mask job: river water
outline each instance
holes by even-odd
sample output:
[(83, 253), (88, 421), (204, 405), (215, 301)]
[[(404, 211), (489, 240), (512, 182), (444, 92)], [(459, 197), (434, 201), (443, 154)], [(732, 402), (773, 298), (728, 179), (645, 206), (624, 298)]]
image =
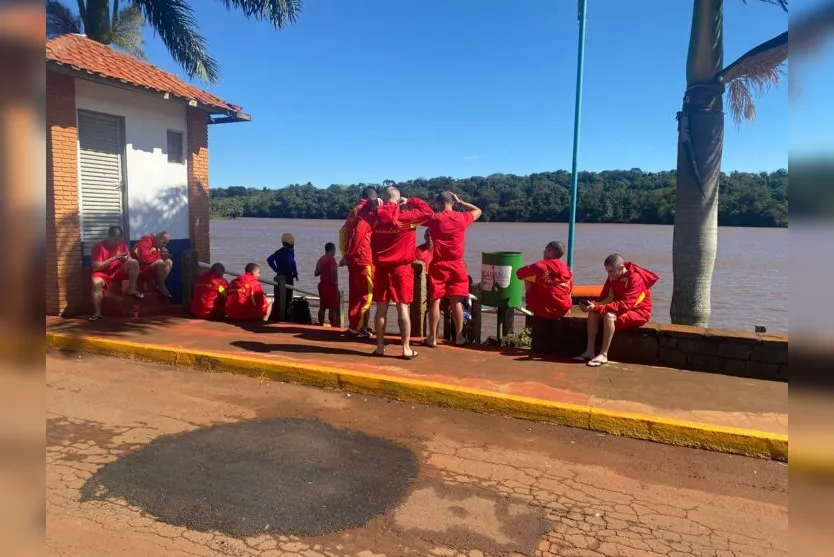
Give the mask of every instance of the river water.
[[(765, 325), (769, 332), (788, 332), (788, 229), (767, 229), (723, 227), (719, 229), (718, 253), (713, 281), (711, 327), (733, 328), (752, 331), (755, 325)], [(241, 272), (246, 263), (252, 261), (263, 265), (265, 278), (273, 276), (264, 262), (269, 255), (280, 246), (280, 235), (285, 232), (293, 233), (296, 240), (296, 257), (300, 278), (298, 287), (315, 292), (317, 280), (313, 275), (316, 260), (323, 252), (325, 242), (338, 243), (338, 231), (343, 222), (325, 220), (240, 218), (235, 220), (215, 219), (211, 221), (211, 239), (212, 261), (224, 263), (229, 271)], [(669, 322), (669, 307), (672, 289), (672, 226), (616, 224), (578, 224), (576, 231), (576, 251), (574, 265), (575, 284), (601, 284), (606, 279), (602, 261), (613, 251), (660, 275), (660, 280), (653, 289), (654, 321)], [(476, 283), (480, 281), (481, 253), (485, 251), (520, 251), (528, 263), (539, 259), (547, 242), (558, 239), (567, 243), (568, 225), (563, 223), (476, 223), (468, 230), (466, 263)], [(341, 288), (347, 290), (347, 273), (343, 267), (340, 271)], [(417, 237), (422, 242), (422, 228)]]

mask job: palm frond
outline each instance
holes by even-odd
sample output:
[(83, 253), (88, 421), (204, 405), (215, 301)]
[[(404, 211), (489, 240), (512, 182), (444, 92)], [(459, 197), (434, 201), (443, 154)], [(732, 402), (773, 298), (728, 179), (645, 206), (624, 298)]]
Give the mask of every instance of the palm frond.
[(228, 9), (234, 8), (243, 12), (247, 18), (259, 21), (268, 20), (276, 29), (281, 29), (288, 23), (292, 23), (296, 22), (302, 7), (302, 0), (221, 0)]
[(47, 38), (51, 38), (62, 35), (74, 33), (81, 33), (82, 22), (80, 16), (73, 14), (69, 8), (62, 3), (56, 0), (47, 0), (46, 5), (46, 32)]
[(145, 24), (145, 20), (139, 8), (134, 4), (122, 9), (114, 19), (112, 31), (113, 35), (112, 43), (123, 51), (140, 59), (145, 59), (143, 31)]
[[(768, 4), (775, 5), (781, 7), (786, 13), (788, 10), (788, 0), (757, 0)], [(744, 3), (749, 3), (751, 0), (743, 0)]]
[(721, 81), (727, 85), (727, 96), (729, 109), (732, 117), (737, 125), (743, 120), (754, 120), (756, 115), (754, 98), (762, 94), (774, 85), (778, 84), (784, 75), (783, 63), (788, 59), (788, 31), (757, 46), (746, 53), (722, 71), (718, 76)]
[(186, 0), (133, 0), (148, 23), (159, 36), (173, 58), (185, 71), (190, 78), (197, 78), (208, 83), (216, 83), (220, 79), (219, 68), (215, 60), (208, 53), (205, 39), (199, 34), (198, 27), (193, 11)]

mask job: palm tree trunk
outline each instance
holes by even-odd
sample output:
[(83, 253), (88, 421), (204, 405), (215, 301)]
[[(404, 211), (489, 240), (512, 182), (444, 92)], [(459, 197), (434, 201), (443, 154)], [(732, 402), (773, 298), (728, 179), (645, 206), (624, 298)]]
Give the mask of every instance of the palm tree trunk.
[(673, 294), (670, 312), (672, 322), (678, 324), (707, 326), (711, 309), (711, 285), (717, 245), (718, 192), (724, 133), (723, 95), (724, 87), (717, 78), (723, 66), (723, 0), (694, 0), (693, 18), (687, 64), (687, 86), (682, 109), (678, 114), (678, 143), (676, 201), (673, 247)]
[(112, 40), (112, 36), (110, 18), (110, 0), (87, 0), (86, 11), (86, 18), (84, 21), (85, 33), (89, 38), (94, 40), (103, 44), (110, 44)]

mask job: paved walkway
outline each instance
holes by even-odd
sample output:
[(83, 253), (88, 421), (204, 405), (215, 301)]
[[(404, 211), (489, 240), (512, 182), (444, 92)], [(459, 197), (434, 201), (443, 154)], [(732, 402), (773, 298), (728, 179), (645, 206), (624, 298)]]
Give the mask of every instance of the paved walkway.
[(248, 324), (242, 326), (167, 316), (146, 319), (106, 320), (95, 322), (47, 318), (47, 331), (155, 344), (163, 346), (302, 363), (406, 379), (427, 381), (543, 400), (687, 421), (710, 425), (748, 429), (767, 433), (788, 435), (788, 384), (648, 366), (615, 363), (595, 369), (569, 361), (545, 361), (530, 356), (528, 351), (444, 346), (435, 349), (416, 347), (420, 354), (413, 362), (398, 359), (397, 338), (390, 338), (387, 358), (373, 358), (373, 341), (357, 342), (347, 337), (342, 330), (290, 324)]
[(200, 556), (275, 557), (637, 557), (780, 557), (788, 554), (788, 467), (780, 463), (602, 435), (593, 432), (280, 383), (91, 355), (50, 351), (46, 357), (46, 554), (51, 556), (188, 557)]

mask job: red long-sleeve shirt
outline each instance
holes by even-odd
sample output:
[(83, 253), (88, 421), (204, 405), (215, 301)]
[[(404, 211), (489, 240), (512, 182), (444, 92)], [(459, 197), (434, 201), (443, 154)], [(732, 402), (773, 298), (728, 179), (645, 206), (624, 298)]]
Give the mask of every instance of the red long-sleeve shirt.
[(660, 279), (657, 275), (630, 262), (625, 262), (626, 272), (619, 278), (613, 281), (608, 279), (604, 285), (601, 295), (595, 303), (593, 311), (599, 314), (613, 313), (619, 315), (632, 310), (649, 317), (652, 310), (652, 306), (650, 288)]
[(223, 277), (217, 275), (210, 271), (200, 275), (195, 285), (192, 298), (190, 305), (190, 312), (196, 317), (205, 319), (210, 317), (219, 318), (223, 316), (225, 309), (225, 300), (229, 284)]
[(526, 295), (526, 304), (536, 317), (553, 319), (563, 317), (570, 309), (572, 305), (572, 272), (565, 262), (559, 259), (545, 259), (521, 268), (516, 273), (516, 277), (527, 282)]
[(154, 235), (146, 235), (139, 240), (134, 246), (133, 251), (134, 258), (138, 260), (141, 266), (145, 266), (149, 265), (163, 258), (163, 253), (161, 249), (156, 246), (156, 241)]
[(416, 198), (409, 198), (408, 202), (413, 208), (409, 210), (403, 209), (400, 205), (389, 203), (375, 209), (373, 204), (369, 203), (360, 212), (360, 217), (370, 225), (372, 231), (371, 240), (371, 248), (374, 265), (391, 266), (410, 264), (416, 260), (416, 228), (433, 216), (434, 212), (426, 202)]
[(345, 223), (340, 231), (340, 247), (342, 255), (347, 263), (351, 265), (367, 266), (373, 264), (373, 259), (371, 249), (371, 239), (372, 231), (370, 225), (364, 220), (359, 217), (360, 212), (369, 201), (362, 199), (351, 211), (346, 219)]
[(248, 272), (232, 280), (229, 286), (225, 304), (226, 315), (232, 319), (250, 319), (260, 317), (265, 314), (268, 304), (263, 288), (257, 277)]

